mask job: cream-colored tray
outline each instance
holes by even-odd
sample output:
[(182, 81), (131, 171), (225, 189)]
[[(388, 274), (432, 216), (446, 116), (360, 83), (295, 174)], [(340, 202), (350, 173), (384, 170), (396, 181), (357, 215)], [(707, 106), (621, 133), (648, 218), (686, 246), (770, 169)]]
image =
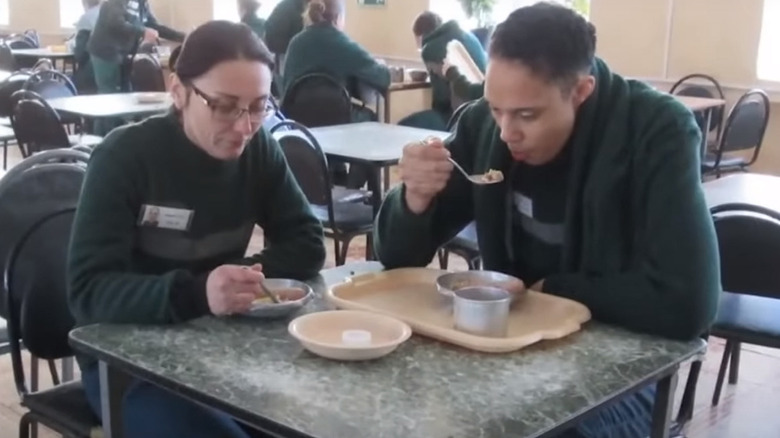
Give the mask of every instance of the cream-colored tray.
[(530, 290), (512, 306), (509, 319), (508, 334), (503, 338), (482, 337), (455, 330), (452, 313), (452, 299), (439, 293), (435, 284), (436, 278), (447, 271), (422, 268), (403, 268), (353, 277), (330, 288), (327, 294), (327, 300), (342, 309), (364, 310), (377, 312), (403, 320), (418, 334), (481, 352), (498, 353), (515, 351), (542, 340), (561, 338), (579, 330), (582, 324), (592, 318), (589, 310), (581, 304), (574, 301)]

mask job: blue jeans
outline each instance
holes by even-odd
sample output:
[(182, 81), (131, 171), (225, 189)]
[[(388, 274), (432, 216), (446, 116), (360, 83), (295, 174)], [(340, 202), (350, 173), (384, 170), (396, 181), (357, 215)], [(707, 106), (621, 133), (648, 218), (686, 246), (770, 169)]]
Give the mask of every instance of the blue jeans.
[[(107, 61), (99, 57), (91, 56), (90, 60), (93, 68), (93, 71), (98, 94), (112, 94), (122, 92), (122, 81), (121, 64)], [(94, 135), (105, 136), (113, 129), (122, 125), (122, 119), (114, 118), (98, 118), (94, 124)]]
[(655, 384), (642, 389), (634, 395), (603, 409), (596, 411), (572, 429), (563, 433), (559, 438), (644, 438), (649, 437), (652, 423), (652, 414), (656, 392)]
[[(125, 438), (249, 438), (250, 436), (239, 424), (226, 414), (194, 403), (156, 386), (146, 382), (135, 380), (129, 384), (122, 401), (122, 416)], [(82, 370), (82, 381), (89, 404), (98, 417), (101, 418), (101, 405), (98, 367), (95, 365)]]

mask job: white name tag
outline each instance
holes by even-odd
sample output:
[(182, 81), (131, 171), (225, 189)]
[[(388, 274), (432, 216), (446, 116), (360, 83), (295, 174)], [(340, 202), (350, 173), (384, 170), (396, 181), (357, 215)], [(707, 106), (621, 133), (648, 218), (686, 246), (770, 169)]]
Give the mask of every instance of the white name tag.
[(514, 200), (515, 206), (520, 213), (528, 217), (533, 218), (533, 202), (531, 199), (520, 193), (516, 192), (514, 195)]
[(144, 204), (141, 209), (139, 225), (144, 226), (161, 228), (182, 231), (188, 231), (194, 214), (193, 210), (159, 206)]

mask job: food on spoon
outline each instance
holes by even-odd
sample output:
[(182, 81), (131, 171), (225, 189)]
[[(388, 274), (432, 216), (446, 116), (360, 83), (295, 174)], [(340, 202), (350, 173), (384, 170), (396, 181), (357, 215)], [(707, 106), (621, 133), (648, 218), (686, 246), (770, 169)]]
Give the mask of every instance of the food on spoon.
[[(281, 303), (300, 300), (305, 297), (305, 293), (302, 289), (294, 288), (287, 288), (283, 289), (270, 290), (275, 294)], [(264, 294), (260, 296), (253, 300), (253, 304), (273, 304), (272, 298)]]
[(487, 183), (498, 182), (503, 181), (504, 177), (502, 171), (493, 169), (489, 169), (486, 173), (481, 176), (482, 181)]

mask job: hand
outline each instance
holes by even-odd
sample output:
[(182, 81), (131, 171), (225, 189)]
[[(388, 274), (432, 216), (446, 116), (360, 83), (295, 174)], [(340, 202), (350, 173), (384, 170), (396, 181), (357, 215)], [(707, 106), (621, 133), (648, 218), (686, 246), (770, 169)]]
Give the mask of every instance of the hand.
[(451, 61), (447, 58), (445, 58), (442, 63), (441, 71), (441, 75), (442, 77), (446, 77), (449, 69), (454, 67), (454, 66)]
[(207, 298), (210, 311), (215, 315), (228, 315), (248, 311), (255, 299), (262, 294), (260, 283), (264, 278), (261, 265), (254, 265), (250, 267), (233, 265), (222, 265), (213, 270), (207, 278), (206, 287)]
[(406, 188), (405, 199), (408, 208), (418, 215), (426, 210), (435, 196), (444, 189), (453, 171), (453, 166), (448, 160), (450, 153), (445, 147), (441, 139), (433, 139), (405, 145), (399, 164), (401, 179)]
[(441, 63), (432, 63), (432, 62), (426, 64), (427, 68), (431, 71), (432, 74), (437, 76), (444, 77), (443, 70), (443, 64)]
[(155, 43), (157, 42), (159, 38), (159, 34), (156, 30), (149, 28), (145, 28), (143, 38), (144, 42)]

